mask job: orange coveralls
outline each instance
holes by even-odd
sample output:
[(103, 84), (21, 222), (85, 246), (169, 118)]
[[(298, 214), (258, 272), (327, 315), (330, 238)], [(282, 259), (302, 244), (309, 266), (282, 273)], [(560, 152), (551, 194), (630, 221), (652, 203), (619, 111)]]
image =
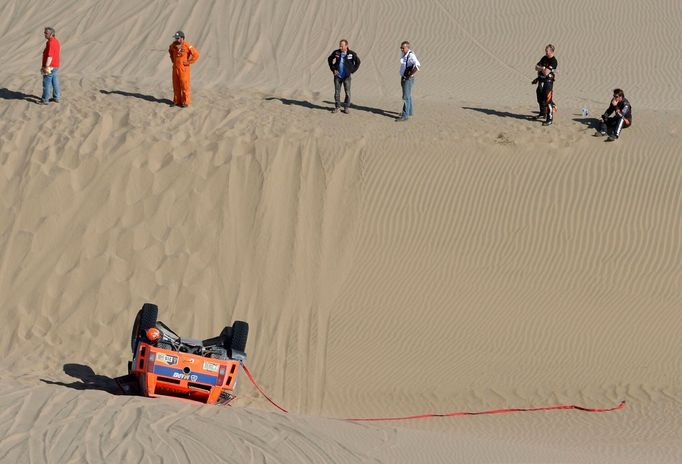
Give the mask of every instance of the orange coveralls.
[(181, 45), (174, 41), (169, 48), (169, 53), (173, 64), (172, 71), (172, 77), (174, 94), (173, 101), (175, 105), (189, 105), (191, 100), (190, 97), (190, 65), (195, 63), (199, 58), (199, 53), (197, 49), (185, 41)]

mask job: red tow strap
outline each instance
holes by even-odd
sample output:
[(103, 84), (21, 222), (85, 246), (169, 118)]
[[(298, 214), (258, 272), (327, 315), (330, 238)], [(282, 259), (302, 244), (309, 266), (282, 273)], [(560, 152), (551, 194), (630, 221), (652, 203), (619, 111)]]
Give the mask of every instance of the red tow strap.
[(366, 422), (375, 421), (392, 421), (411, 420), (435, 417), (447, 417), (466, 416), (500, 414), (504, 413), (541, 411), (574, 409), (586, 412), (605, 412), (624, 409), (626, 401), (622, 401), (618, 406), (607, 408), (588, 408), (576, 405), (560, 405), (543, 407), (529, 408), (518, 408), (500, 409), (472, 412), (466, 411), (462, 411), (443, 413), (429, 413), (410, 416), (379, 418), (350, 418), (345, 420), (352, 421), (362, 421)]
[(262, 388), (258, 385), (250, 371), (245, 363), (242, 364), (244, 371), (252, 383), (261, 394), (274, 406), (278, 409), (285, 413), (288, 413), (288, 410), (287, 410), (278, 404), (267, 395)]
[[(453, 417), (464, 416), (487, 415), (520, 412), (528, 412), (572, 409), (587, 412), (592, 412), (599, 413), (625, 409), (626, 401), (621, 401), (619, 405), (607, 408), (589, 408), (577, 405), (560, 405), (530, 408), (519, 408), (497, 409), (473, 412), (465, 411), (461, 411), (442, 413), (428, 413), (416, 415), (392, 417), (374, 418), (347, 418), (342, 420), (357, 422), (401, 421), (421, 419), (437, 417)], [(245, 372), (252, 383), (256, 388), (271, 404), (284, 413), (289, 412), (270, 398), (258, 384), (251, 373), (246, 364), (242, 364)]]

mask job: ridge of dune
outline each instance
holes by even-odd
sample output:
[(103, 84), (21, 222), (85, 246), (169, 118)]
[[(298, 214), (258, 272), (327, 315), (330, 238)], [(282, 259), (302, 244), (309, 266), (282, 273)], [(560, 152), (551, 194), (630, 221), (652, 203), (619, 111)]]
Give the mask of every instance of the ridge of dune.
[(29, 75), (40, 55), (40, 30), (46, 22), (54, 25), (61, 35), (66, 60), (63, 71), (76, 78), (108, 76), (150, 84), (168, 81), (167, 48), (174, 30), (185, 29), (189, 40), (203, 53), (192, 78), (198, 88), (255, 89), (284, 96), (301, 95), (316, 97), (329, 94), (330, 81), (325, 59), (341, 37), (346, 37), (363, 59), (363, 71), (355, 77), (354, 94), (362, 97), (395, 96), (397, 83), (398, 42), (411, 39), (424, 67), (418, 86), (421, 98), (458, 101), (467, 98), (486, 104), (517, 105), (532, 99), (533, 64), (542, 56), (545, 42), (555, 42), (560, 65), (555, 92), (561, 108), (579, 108), (583, 103), (603, 105), (615, 85), (627, 89), (636, 108), (682, 110), (682, 100), (675, 86), (675, 76), (680, 75), (679, 60), (671, 59), (670, 46), (682, 40), (678, 4), (666, 0), (644, 3), (628, 0), (617, 5), (580, 0), (553, 6), (534, 0), (503, 2), (433, 1), (422, 5), (411, 2), (346, 2), (348, 14), (339, 16), (334, 2), (302, 0), (287, 3), (226, 1), (201, 3), (180, 1), (139, 3), (127, 1), (114, 4), (94, 0), (61, 2), (57, 5), (9, 0), (0, 30), (0, 38), (16, 45), (3, 73)]

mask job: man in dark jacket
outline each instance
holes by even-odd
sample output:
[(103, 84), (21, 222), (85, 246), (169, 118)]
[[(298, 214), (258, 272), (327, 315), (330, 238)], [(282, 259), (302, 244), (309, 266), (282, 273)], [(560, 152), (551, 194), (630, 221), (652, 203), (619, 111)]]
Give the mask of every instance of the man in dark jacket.
[(608, 134), (608, 141), (614, 141), (618, 139), (623, 128), (629, 127), (632, 122), (632, 108), (628, 100), (625, 98), (623, 90), (618, 88), (613, 90), (613, 97), (608, 108), (602, 116), (602, 120), (596, 136), (603, 136)]
[(334, 113), (338, 112), (340, 108), (340, 89), (342, 83), (345, 91), (345, 99), (342, 111), (347, 114), (349, 110), (351, 95), (351, 75), (357, 70), (361, 63), (360, 59), (356, 53), (348, 48), (348, 40), (342, 39), (339, 44), (339, 49), (332, 52), (328, 58), (328, 64), (334, 76), (334, 80), (335, 92), (334, 96), (335, 100), (335, 108), (331, 111)]

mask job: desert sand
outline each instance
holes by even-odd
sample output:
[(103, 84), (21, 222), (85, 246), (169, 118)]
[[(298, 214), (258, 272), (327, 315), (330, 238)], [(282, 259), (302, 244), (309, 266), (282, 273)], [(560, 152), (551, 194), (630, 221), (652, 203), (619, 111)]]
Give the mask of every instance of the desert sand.
[[(185, 1), (3, 0), (0, 28), (4, 48), (0, 87), (0, 462), (63, 463), (93, 462), (366, 463), (682, 463), (682, 125), (682, 10), (678, 1), (424, 1)], [(279, 413), (242, 375), (232, 407), (217, 407), (114, 394), (113, 378), (126, 373), (133, 317), (144, 301), (159, 304), (161, 319), (183, 335), (208, 339), (236, 319), (249, 322), (248, 365), (264, 389), (291, 412)], [(168, 45), (179, 28), (202, 55), (192, 69), (193, 105), (184, 109), (169, 107), (172, 91)], [(351, 114), (333, 114), (333, 84), (325, 58), (346, 37), (363, 62), (354, 78)], [(533, 68), (548, 43), (554, 43), (559, 64), (555, 93), (559, 110), (552, 128), (528, 119), (536, 110)], [(614, 407), (626, 400), (624, 410), (600, 413), (565, 410), (373, 423), (348, 422), (341, 419), (574, 404), (597, 408)], [(54, 26), (62, 46), (62, 103), (38, 106), (44, 26)], [(591, 135), (615, 87), (623, 88), (634, 109), (633, 125), (613, 144)], [(415, 118), (400, 125), (399, 43), (409, 39), (422, 64), (414, 86)]]

